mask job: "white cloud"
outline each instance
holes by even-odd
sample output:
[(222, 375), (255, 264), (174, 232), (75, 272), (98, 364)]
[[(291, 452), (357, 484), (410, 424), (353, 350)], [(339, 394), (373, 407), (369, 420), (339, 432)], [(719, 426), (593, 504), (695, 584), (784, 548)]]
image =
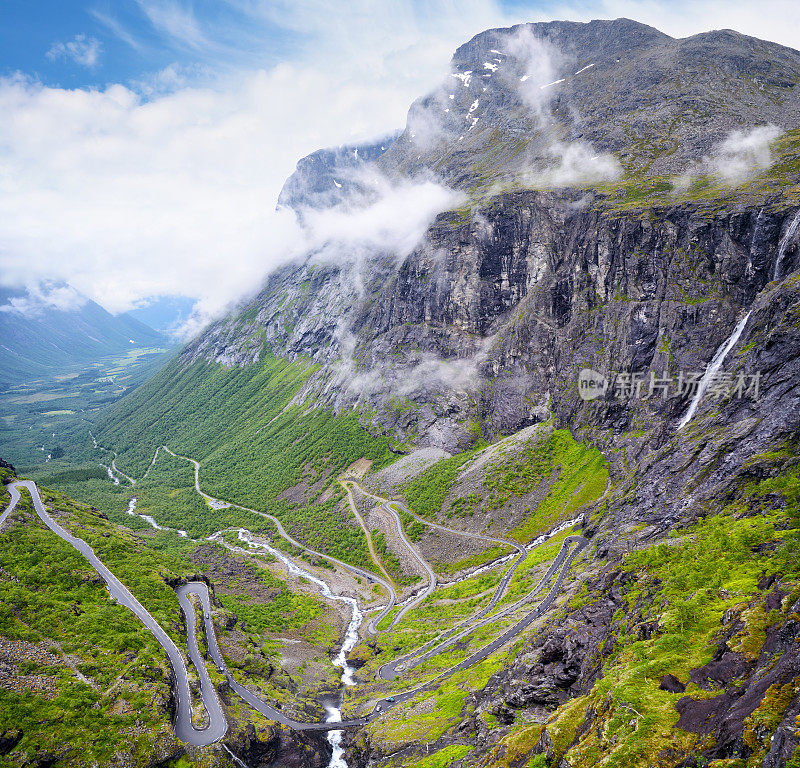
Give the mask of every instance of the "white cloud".
[[(309, 135), (300, 101), (310, 97), (323, 100), (332, 83), (284, 66), (272, 72), (257, 72), (226, 93), (190, 88), (147, 102), (122, 85), (91, 92), (51, 89), (20, 79), (0, 83), (0, 110), (14, 118), (0, 125), (0, 146), (14, 147), (0, 162), (0, 199), (6, 214), (0, 220), (0, 248), (5, 282), (23, 283), (46, 277), (66, 280), (113, 311), (127, 310), (145, 295), (174, 294), (200, 297), (200, 317), (204, 319), (219, 313), (240, 296), (257, 291), (268, 269), (330, 239), (358, 241), (371, 247), (411, 248), (432, 216), (452, 198), (434, 184), (395, 188), (375, 178), (371, 204), (359, 210), (338, 210), (309, 218), (309, 232), (301, 230), (291, 210), (274, 211), (276, 195), (298, 156), (318, 145), (321, 137)], [(347, 109), (329, 98), (328, 107), (338, 111), (339, 141), (347, 140)], [(272, 104), (278, 97), (287, 109), (280, 129), (274, 126)]]
[(454, 390), (464, 392), (474, 391), (481, 383), (480, 372), (488, 357), (497, 336), (489, 336), (479, 341), (470, 355), (458, 358), (444, 359), (432, 352), (422, 352), (414, 363), (393, 359), (378, 361), (368, 369), (360, 368), (355, 359), (356, 338), (348, 329), (340, 332), (340, 350), (341, 354), (335, 374), (328, 386), (338, 385), (351, 394), (370, 397), (380, 393), (390, 393), (398, 397), (418, 398), (445, 390)]
[(29, 316), (39, 314), (46, 309), (54, 309), (64, 311), (77, 309), (86, 303), (86, 298), (69, 285), (53, 284), (45, 281), (26, 286), (26, 294), (21, 296), (13, 296), (8, 303), (0, 306), (0, 312), (13, 312)]
[(475, 353), (466, 358), (443, 359), (432, 353), (423, 353), (421, 361), (408, 370), (403, 370), (400, 376), (394, 378), (392, 389), (399, 397), (413, 397), (428, 392), (445, 389), (467, 392), (474, 390), (481, 380), (479, 374), (481, 366), (486, 362), (490, 348), (494, 342), (495, 336), (482, 339)]
[(775, 125), (768, 124), (756, 127), (748, 131), (736, 130), (732, 131), (720, 142), (713, 147), (711, 154), (691, 164), (680, 174), (671, 179), (674, 194), (684, 194), (699, 176), (710, 174), (729, 184), (740, 184), (752, 176), (770, 167), (773, 161), (770, 145), (783, 131)]
[(379, 252), (390, 253), (402, 258), (409, 254), (420, 241), (429, 225), (437, 214), (460, 203), (464, 196), (432, 181), (423, 181), (394, 183), (375, 173), (364, 179), (362, 174), (361, 184), (368, 190), (364, 198), (330, 209), (305, 211), (302, 217), (307, 228), (306, 236), (310, 249), (324, 249), (323, 257), (341, 259), (354, 258), (366, 252)]
[(535, 187), (567, 187), (617, 179), (622, 173), (622, 168), (616, 157), (607, 153), (598, 153), (589, 145), (583, 142), (563, 143), (556, 142), (548, 148), (548, 152), (555, 161), (550, 167), (531, 171), (522, 175), (522, 181), (527, 185)]
[(182, 4), (176, 0), (137, 0), (139, 6), (151, 23), (156, 29), (184, 46), (195, 49), (209, 46), (210, 42), (204, 33), (191, 5)]
[(539, 116), (542, 112), (543, 106), (550, 98), (551, 94), (546, 90), (548, 85), (555, 82), (557, 69), (561, 60), (560, 52), (545, 41), (536, 39), (530, 29), (523, 27), (503, 41), (503, 53), (518, 61), (525, 74), (514, 84), (521, 97), (531, 110)]
[[(135, 89), (117, 84), (98, 90), (49, 88), (22, 76), (0, 80), (0, 157), (0, 282), (22, 283), (47, 278), (65, 280), (112, 311), (125, 311), (145, 297), (164, 294), (200, 297), (201, 318), (218, 313), (243, 294), (258, 290), (268, 270), (295, 254), (307, 235), (300, 235), (291, 211), (274, 212), (279, 190), (299, 158), (321, 147), (370, 139), (402, 127), (411, 101), (442, 79), (454, 48), (473, 34), (504, 19), (491, 0), (472, 3), (469, 16), (442, 0), (427, 7), (423, 19), (407, 12), (408, 4), (399, 3), (378, 14), (363, 1), (344, 14), (321, 2), (271, 7), (282, 23), (307, 27), (318, 43), (302, 50), (295, 60), (268, 69), (224, 71), (216, 79), (193, 85), (184, 67), (172, 67)], [(395, 239), (402, 221), (412, 233), (439, 204), (436, 187), (423, 185), (420, 199), (407, 189), (384, 188), (372, 206), (357, 215), (358, 227), (376, 226), (376, 242)], [(160, 24), (192, 42), (191, 21), (180, 20), (179, 5), (170, 22), (162, 2)], [(315, 223), (315, 232), (342, 230), (347, 227), (324, 217)], [(409, 208), (392, 222), (393, 209), (383, 195), (394, 195), (395, 204)]]
[[(320, 147), (369, 139), (403, 127), (410, 102), (440, 84), (454, 49), (482, 29), (547, 18), (635, 17), (677, 36), (726, 26), (796, 46), (800, 43), (800, 11), (794, 2), (767, 0), (756, 7), (708, 0), (690, 5), (623, 0), (551, 5), (510, 18), (494, 0), (436, 0), (425, 4), (405, 0), (377, 5), (370, 0), (355, 0), (344, 7), (326, 0), (227, 0), (225, 7), (238, 9), (250, 28), (215, 28), (194, 12), (188, 0), (140, 0), (145, 13), (164, 38), (197, 54), (194, 62), (173, 65), (135, 85), (112, 84), (101, 90), (47, 88), (21, 75), (0, 80), (0, 281), (22, 283), (49, 278), (65, 280), (113, 311), (127, 310), (144, 297), (165, 294), (200, 297), (202, 318), (222, 310), (242, 293), (256, 290), (268, 270), (292, 254), (302, 240), (292, 214), (273, 212), (278, 193), (298, 158)], [(282, 64), (256, 69), (270, 32), (292, 36), (296, 48)], [(112, 17), (94, 12), (94, 17), (136, 50), (147, 49)], [(428, 189), (410, 229), (440, 205), (441, 190)], [(563, 179), (580, 169), (574, 151), (556, 160), (556, 176)], [(54, 56), (71, 55), (69, 45), (83, 43), (86, 66), (94, 62), (90, 38), (75, 39), (52, 52)], [(360, 214), (363, 227), (381, 220), (389, 206), (377, 202), (371, 211)], [(401, 188), (388, 191), (399, 202), (415, 195)]]
[(92, 17), (116, 37), (125, 43), (137, 52), (143, 52), (143, 45), (113, 16), (96, 9), (89, 9), (89, 14)]
[(93, 68), (97, 66), (102, 48), (100, 41), (93, 37), (88, 37), (83, 34), (78, 34), (71, 41), (54, 43), (45, 55), (51, 60), (64, 59), (69, 59), (84, 67)]
[(768, 168), (773, 161), (770, 145), (782, 132), (778, 127), (770, 124), (756, 127), (750, 131), (733, 131), (716, 147), (708, 163), (712, 172), (732, 183), (740, 182), (758, 171)]

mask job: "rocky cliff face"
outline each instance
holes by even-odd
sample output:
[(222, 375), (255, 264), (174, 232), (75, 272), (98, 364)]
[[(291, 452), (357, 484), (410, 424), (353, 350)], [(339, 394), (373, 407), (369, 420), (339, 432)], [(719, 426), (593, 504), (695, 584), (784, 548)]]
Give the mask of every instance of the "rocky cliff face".
[(336, 204), (349, 195), (359, 192), (358, 175), (360, 171), (372, 164), (391, 146), (397, 136), (389, 136), (375, 143), (346, 146), (320, 150), (300, 160), (295, 171), (285, 184), (278, 198), (278, 205), (296, 209), (329, 207)]
[[(281, 199), (301, 212), (351, 197), (364, 167), (401, 179), (435, 173), (438, 179), (472, 193), (465, 207), (439, 215), (407, 258), (369, 248), (356, 254), (339, 248), (334, 259), (313, 254), (272, 274), (262, 292), (240, 311), (213, 325), (184, 351), (185, 359), (205, 358), (229, 365), (250, 365), (266, 350), (292, 358), (307, 357), (321, 364), (304, 395), (338, 410), (356, 405), (377, 431), (394, 433), (400, 443), (456, 450), (474, 439), (476, 422), (486, 438), (556, 415), (563, 423), (598, 430), (660, 429), (673, 423), (686, 404), (680, 398), (622, 403), (610, 397), (586, 406), (577, 396), (578, 371), (671, 373), (701, 370), (769, 281), (796, 269), (795, 234), (780, 246), (792, 223), (797, 203), (779, 191), (731, 206), (685, 196), (663, 206), (618, 204), (631, 190), (606, 188), (497, 190), (497, 183), (531, 172), (547, 173), (575, 147), (590, 147), (595, 156), (577, 154), (581, 166), (605, 154), (631, 174), (646, 166), (649, 175), (691, 169), (733, 127), (744, 129), (771, 121), (787, 130), (799, 125), (800, 53), (725, 30), (677, 41), (647, 26), (623, 19), (611, 22), (533, 24), (482, 33), (456, 51), (450, 77), (441, 89), (412, 105), (406, 130), (392, 143), (317, 153), (300, 162)], [(351, 181), (347, 191), (332, 183), (338, 176)]]
[[(767, 207), (711, 214), (699, 205), (685, 204), (653, 214), (610, 212), (597, 197), (578, 193), (521, 192), (503, 195), (476, 209), (465, 222), (455, 214), (442, 215), (427, 233), (424, 243), (399, 265), (388, 256), (358, 265), (294, 264), (272, 275), (264, 291), (238, 316), (219, 322), (188, 348), (187, 357), (207, 357), (228, 364), (247, 364), (257, 359), (265, 343), (275, 354), (311, 358), (324, 364), (313, 379), (308, 394), (339, 409), (357, 402), (372, 407), (376, 423), (418, 443), (452, 450), (467, 444), (469, 422), (479, 421), (486, 437), (515, 430), (553, 414), (573, 426), (620, 430), (647, 429), (674, 423), (686, 404), (680, 397), (622, 403), (610, 391), (604, 399), (586, 405), (578, 396), (577, 375), (585, 367), (604, 373), (700, 371), (774, 276), (781, 238), (793, 221), (795, 212)], [(416, 436), (408, 433), (408, 410), (402, 416), (392, 409), (398, 399), (410, 400), (424, 421)], [(794, 252), (784, 252), (781, 273), (792, 272)]]

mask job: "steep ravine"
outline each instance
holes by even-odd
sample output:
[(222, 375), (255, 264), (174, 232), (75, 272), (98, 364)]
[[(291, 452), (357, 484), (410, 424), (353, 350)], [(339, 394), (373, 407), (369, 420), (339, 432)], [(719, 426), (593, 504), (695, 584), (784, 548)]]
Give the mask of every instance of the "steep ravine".
[[(399, 266), (386, 260), (361, 266), (366, 293), (331, 314), (335, 294), (349, 284), (348, 270), (305, 264), (286, 268), (251, 305), (249, 325), (239, 319), (210, 330), (185, 355), (221, 354), (229, 364), (262, 329), (275, 351), (293, 357), (312, 356), (322, 364), (303, 396), (340, 409), (357, 402), (374, 430), (394, 430), (399, 439), (456, 450), (470, 442), (470, 419), (490, 438), (552, 415), (586, 441), (601, 447), (611, 464), (612, 483), (605, 505), (583, 521), (599, 558), (610, 565), (588, 585), (591, 592), (611, 591), (612, 603), (597, 601), (570, 619), (571, 634), (559, 634), (557, 622), (523, 648), (521, 661), (475, 694), (473, 707), (487, 711), (512, 734), (516, 709), (544, 714), (591, 690), (606, 655), (621, 631), (610, 618), (628, 605), (619, 595), (639, 588), (632, 573), (613, 573), (628, 547), (645, 547), (740, 496), (748, 481), (779, 476), (782, 464), (760, 459), (795, 439), (800, 429), (800, 309), (795, 210), (759, 206), (728, 212), (693, 204), (662, 211), (613, 212), (570, 195), (523, 192), (501, 197), (466, 221), (445, 214), (431, 228), (424, 244)], [(586, 404), (577, 394), (577, 371), (702, 372), (726, 340), (731, 342), (718, 370), (726, 374), (761, 375), (759, 397), (700, 401), (690, 421), (678, 430), (690, 399), (675, 397), (619, 401), (612, 393)], [(714, 705), (715, 726), (697, 726), (692, 703), (684, 704), (687, 733), (700, 731), (709, 758), (740, 753), (746, 718), (759, 704), (758, 694), (745, 691)], [(471, 733), (487, 765), (506, 765), (490, 753), (498, 735), (481, 720), (467, 718), (432, 748), (442, 749)], [(784, 606), (780, 644), (767, 645), (746, 686), (758, 686), (794, 635), (791, 606)], [(354, 736), (350, 751), (354, 766), (393, 764), (364, 736)], [(530, 745), (533, 752), (552, 758), (567, 745), (552, 745), (545, 730)], [(707, 735), (717, 727), (732, 729), (728, 747), (714, 748)], [(797, 742), (791, 732), (781, 737), (782, 758), (764, 764), (783, 765)], [(469, 364), (479, 377), (476, 386), (448, 374)], [(341, 370), (361, 372), (360, 390), (346, 389)], [(641, 624), (644, 638), (653, 619), (633, 613), (625, 626)], [(794, 655), (788, 654), (778, 682), (791, 683)], [(397, 411), (392, 400), (408, 396), (417, 409)], [(369, 374), (377, 370), (395, 381), (391, 389)], [(602, 721), (609, 713), (594, 702), (591, 716)], [(306, 291), (291, 292), (306, 280)], [(291, 298), (280, 306), (282, 290)], [(399, 389), (413, 381), (418, 389)]]

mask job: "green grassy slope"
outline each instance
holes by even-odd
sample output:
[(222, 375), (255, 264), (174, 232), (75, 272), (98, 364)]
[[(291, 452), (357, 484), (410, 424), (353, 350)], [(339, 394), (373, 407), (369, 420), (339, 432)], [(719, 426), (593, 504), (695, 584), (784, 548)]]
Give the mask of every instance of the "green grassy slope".
[[(170, 667), (162, 648), (131, 612), (111, 601), (104, 583), (83, 557), (44, 526), (33, 509), (29, 495), (27, 491), (0, 533), (0, 733), (16, 742), (0, 753), (0, 768), (56, 764), (60, 766), (124, 765), (136, 768), (170, 763), (185, 752), (171, 728)], [(169, 584), (207, 572), (214, 588), (218, 637), (229, 664), (241, 681), (258, 687), (267, 698), (282, 702), (291, 712), (303, 690), (296, 670), (281, 664), (284, 636), (305, 642), (314, 681), (333, 686), (337, 677), (327, 658), (339, 636), (330, 604), (297, 584), (288, 585), (268, 570), (270, 558), (248, 558), (230, 553), (218, 544), (175, 541), (175, 534), (129, 531), (106, 519), (103, 512), (40, 486), (40, 494), (51, 515), (72, 533), (85, 540), (183, 649), (186, 633), (177, 599)], [(230, 703), (237, 720), (231, 729), (266, 728), (265, 720), (237, 701)], [(0, 483), (0, 510), (6, 507), (10, 495)], [(211, 755), (207, 752), (189, 765), (208, 766)], [(0, 467), (0, 479), (13, 479), (10, 472)], [(218, 684), (222, 679), (212, 667), (212, 675)]]
[(338, 471), (362, 456), (373, 459), (380, 466), (391, 459), (387, 438), (369, 436), (353, 415), (337, 415), (320, 408), (307, 412), (307, 406), (288, 405), (313, 371), (312, 364), (268, 357), (260, 363), (243, 368), (229, 368), (200, 361), (184, 367), (176, 360), (113, 409), (98, 426), (98, 442), (120, 452), (118, 464), (134, 477), (143, 474), (157, 445), (164, 444), (203, 463), (203, 484), (208, 492), (256, 507), (275, 497), (282, 491), (302, 481), (313, 482)]
[[(596, 652), (597, 675), (587, 692), (545, 709), (512, 711), (513, 723), (502, 723), (493, 715), (495, 699), (480, 690), (489, 678), (469, 680), (465, 687), (478, 697), (464, 697), (465, 681), (447, 680), (433, 698), (432, 725), (402, 716), (370, 726), (370, 740), (389, 750), (429, 743), (404, 757), (403, 766), (450, 765), (454, 755), (467, 757), (456, 765), (489, 768), (605, 767), (707, 765), (717, 768), (755, 768), (762, 765), (778, 725), (794, 711), (799, 679), (770, 686), (753, 700), (755, 708), (744, 720), (742, 737), (748, 757), (710, 761), (702, 755), (715, 747), (714, 734), (701, 735), (679, 727), (678, 701), (724, 701), (726, 693), (771, 671), (786, 651), (774, 640), (780, 631), (790, 646), (799, 617), (794, 611), (800, 592), (800, 471), (796, 464), (771, 478), (748, 482), (733, 501), (713, 503), (695, 525), (672, 532), (666, 540), (644, 545), (610, 562), (590, 558), (576, 569), (579, 580), (540, 632), (566, 631), (569, 637), (578, 637), (608, 603), (608, 582), (619, 585), (620, 606), (609, 622), (609, 637)], [(737, 658), (762, 670), (749, 680), (743, 671), (732, 684), (690, 674), (718, 657), (722, 641)], [(476, 719), (488, 726), (494, 740), (469, 755), (475, 744), (471, 728)], [(662, 676), (670, 674), (687, 686), (684, 692), (670, 692), (661, 686)], [(533, 645), (520, 666), (525, 669), (535, 667), (538, 651)], [(496, 696), (504, 696), (505, 671), (493, 683)], [(451, 712), (442, 712), (439, 703), (461, 696)], [(784, 765), (800, 766), (799, 749)], [(774, 456), (796, 456), (794, 448)], [(424, 610), (411, 620), (425, 619)]]
[[(147, 765), (156, 750), (176, 748), (168, 712), (170, 666), (154, 638), (128, 610), (111, 602), (103, 582), (80, 554), (48, 530), (34, 513), (29, 496), (25, 493), (19, 507), (0, 533), (0, 639), (8, 662), (0, 692), (0, 719), (3, 731), (21, 733), (21, 743), (0, 761), (2, 767), (37, 764), (48, 755), (64, 755), (58, 765), (108, 764), (113, 754), (126, 754), (130, 765)], [(69, 529), (85, 539), (177, 641), (182, 635), (178, 602), (163, 578), (176, 578), (189, 570), (176, 559), (150, 551), (133, 537), (104, 520), (98, 513), (42, 488), (43, 499)], [(0, 503), (5, 508), (7, 496)]]
[(569, 430), (561, 429), (532, 438), (519, 453), (510, 458), (500, 457), (490, 464), (476, 490), (465, 496), (455, 496), (447, 506), (445, 501), (458, 482), (459, 474), (480, 451), (482, 446), (440, 461), (408, 483), (402, 491), (407, 502), (418, 515), (432, 519), (439, 517), (469, 516), (478, 508), (500, 512), (513, 498), (524, 498), (537, 491), (540, 485), (547, 491), (538, 502), (531, 502), (525, 520), (507, 535), (523, 543), (529, 541), (561, 520), (570, 518), (579, 510), (597, 501), (604, 492), (609, 477), (606, 462), (600, 452), (576, 441)]
[[(329, 410), (291, 403), (316, 367), (306, 361), (293, 362), (268, 356), (259, 363), (241, 369), (200, 362), (185, 366), (176, 360), (132, 394), (113, 407), (97, 428), (98, 443), (119, 452), (118, 466), (134, 478), (143, 476), (157, 447), (165, 443), (172, 451), (201, 461), (201, 488), (214, 496), (278, 516), (289, 529), (312, 547), (365, 566), (369, 561), (362, 533), (337, 507), (342, 493), (334, 479), (351, 462), (366, 456), (378, 468), (393, 460), (388, 437), (369, 435), (353, 414), (335, 414)], [(213, 510), (191, 494), (191, 465), (170, 459), (171, 476), (165, 476), (160, 493), (149, 480), (134, 490), (150, 497), (148, 505), (156, 519), (202, 536), (227, 525), (247, 522), (229, 512)]]

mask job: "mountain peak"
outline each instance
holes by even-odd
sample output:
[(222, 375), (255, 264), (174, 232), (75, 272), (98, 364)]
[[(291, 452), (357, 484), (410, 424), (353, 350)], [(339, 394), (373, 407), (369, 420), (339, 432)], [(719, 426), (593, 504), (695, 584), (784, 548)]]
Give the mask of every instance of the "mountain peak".
[(524, 23), (505, 28), (495, 28), (480, 33), (457, 49), (453, 58), (454, 67), (469, 60), (477, 53), (484, 53), (493, 49), (502, 50), (498, 46), (512, 39), (527, 35), (535, 39), (548, 43), (570, 58), (593, 56), (598, 57), (609, 56), (671, 40), (669, 36), (650, 26), (627, 18), (619, 18), (614, 20), (593, 20), (588, 22), (557, 21)]

